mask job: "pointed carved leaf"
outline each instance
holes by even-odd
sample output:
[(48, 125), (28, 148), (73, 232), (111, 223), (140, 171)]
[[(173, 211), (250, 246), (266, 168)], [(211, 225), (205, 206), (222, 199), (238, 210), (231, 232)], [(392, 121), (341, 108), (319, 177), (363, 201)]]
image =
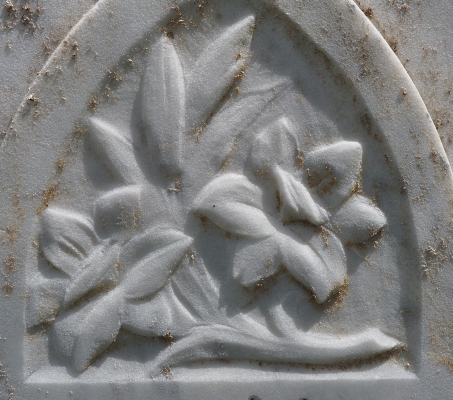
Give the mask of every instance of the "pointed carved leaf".
[(313, 291), (316, 296), (317, 303), (324, 303), (328, 298), (334, 288), (342, 284), (346, 277), (346, 258), (342, 244), (339, 240), (333, 233), (324, 231), (324, 238), (322, 234), (312, 234), (304, 238), (297, 238), (286, 235), (280, 235), (281, 244), (280, 249), (283, 264), (294, 277), (297, 280)]
[(195, 157), (198, 160), (196, 173), (204, 172), (211, 170), (218, 171), (224, 166), (224, 162), (228, 163), (228, 159), (234, 155), (234, 141), (238, 136), (252, 128), (257, 122), (271, 103), (276, 97), (274, 86), (256, 90), (248, 94), (241, 94), (240, 97), (216, 114), (203, 133), (200, 137), (196, 150), (200, 156)]
[(27, 327), (31, 327), (42, 324), (54, 321), (56, 317), (58, 310), (62, 303), (64, 296), (65, 288), (68, 282), (68, 279), (50, 279), (36, 285), (33, 285), (27, 290), (28, 294), (27, 298), (25, 319)]
[(125, 245), (121, 257), (121, 266), (126, 272), (120, 286), (124, 292), (126, 298), (139, 298), (151, 295), (162, 288), (176, 268), (184, 255), (185, 255), (192, 243), (192, 239), (181, 232), (173, 229), (158, 228), (150, 230), (139, 236), (133, 239)]
[(132, 145), (114, 126), (102, 120), (95, 118), (89, 118), (90, 126), (88, 138), (92, 147), (99, 155), (101, 160), (112, 174), (121, 182), (129, 184), (136, 183), (142, 179), (142, 173), (137, 163)]
[(280, 209), (282, 220), (286, 222), (293, 220), (307, 220), (315, 225), (320, 225), (326, 222), (328, 218), (328, 215), (325, 209), (321, 207), (316, 203), (306, 187), (300, 182), (293, 177), (293, 176), (277, 166), (274, 169), (274, 175), (278, 183), (280, 198), (282, 202)]
[(277, 271), (281, 263), (279, 252), (279, 244), (274, 235), (269, 238), (259, 241), (243, 240), (239, 248), (235, 253), (233, 268), (233, 277), (242, 285), (246, 287), (250, 287), (257, 284), (262, 279), (271, 276)]
[(95, 203), (94, 208), (94, 222), (96, 230), (101, 237), (113, 237), (133, 232), (139, 227), (141, 214), (141, 186), (136, 185), (132, 186), (128, 186), (113, 190), (100, 197)]
[(270, 220), (263, 211), (262, 198), (262, 193), (260, 189), (249, 181), (244, 176), (235, 174), (226, 174), (212, 181), (204, 187), (195, 203), (195, 210), (207, 217), (220, 228), (228, 232), (235, 234), (257, 239), (272, 236), (276, 231)]
[(109, 272), (113, 273), (118, 262), (119, 250), (119, 246), (117, 245), (108, 246), (101, 245), (93, 251), (86, 261), (84, 267), (75, 276), (66, 291), (64, 302), (65, 307), (69, 305), (89, 291), (98, 287), (105, 279)]
[(120, 328), (121, 324), (120, 318), (124, 301), (121, 296), (120, 292), (114, 290), (97, 301), (95, 305), (88, 312), (84, 313), (82, 320), (76, 329), (71, 355), (72, 366), (78, 371), (84, 371), (90, 364), (93, 358), (107, 348), (115, 340)]
[(143, 117), (147, 127), (146, 132), (148, 142), (153, 158), (160, 163), (171, 173), (178, 172), (180, 168), (183, 135), (185, 130), (185, 87), (184, 76), (181, 62), (170, 39), (163, 37), (152, 47), (142, 90)]
[(97, 242), (92, 223), (81, 215), (58, 209), (48, 208), (42, 213), (42, 228), (40, 238), (40, 244), (44, 254), (48, 261), (54, 266), (60, 270), (70, 275), (74, 274), (79, 267), (80, 261), (87, 256)]
[(346, 201), (332, 218), (332, 223), (342, 240), (348, 243), (358, 243), (366, 241), (378, 233), (387, 223), (386, 218), (380, 209), (375, 206), (370, 204), (370, 199), (360, 195), (355, 195)]
[(235, 24), (225, 31), (218, 39), (213, 41), (202, 53), (198, 59), (188, 79), (188, 92), (190, 100), (190, 107), (189, 112), (191, 123), (191, 129), (197, 125), (201, 127), (204, 121), (215, 106), (216, 102), (220, 100), (234, 82), (234, 79), (245, 65), (246, 57), (249, 52), (253, 30), (254, 16), (249, 16)]
[(342, 141), (332, 145), (319, 147), (306, 155), (304, 166), (308, 169), (308, 183), (324, 201), (328, 207), (336, 207), (350, 195), (359, 178), (362, 158), (362, 148), (360, 144), (356, 142)]

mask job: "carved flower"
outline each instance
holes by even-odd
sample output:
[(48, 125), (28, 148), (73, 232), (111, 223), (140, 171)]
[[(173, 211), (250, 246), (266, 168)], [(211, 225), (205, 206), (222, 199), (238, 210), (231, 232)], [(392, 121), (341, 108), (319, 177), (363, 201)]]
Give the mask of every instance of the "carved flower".
[[(95, 182), (101, 172), (97, 168), (103, 164), (107, 174), (100, 194), (85, 214), (51, 206), (41, 214), (40, 250), (54, 271), (30, 286), (27, 314), (28, 327), (49, 322), (49, 346), (77, 371), (81, 372), (116, 339), (122, 328), (150, 337), (174, 336), (174, 345), (164, 350), (153, 361), (153, 372), (169, 361), (173, 364), (210, 358), (326, 363), (366, 357), (393, 348), (398, 342), (377, 330), (346, 336), (342, 342), (327, 335), (293, 333), (291, 337), (276, 336), (260, 323), (238, 309), (234, 318), (218, 303), (219, 283), (210, 274), (208, 261), (196, 256), (203, 230), (195, 227), (194, 212), (208, 218), (226, 232), (241, 238), (232, 269), (234, 278), (246, 287), (272, 275), (283, 265), (295, 278), (313, 291), (319, 302), (325, 302), (334, 286), (343, 282), (346, 272), (346, 259), (342, 243), (365, 242), (385, 226), (385, 216), (358, 192), (362, 151), (359, 143), (341, 142), (306, 153), (303, 175), (297, 141), (284, 118), (257, 137), (243, 174), (222, 173), (237, 137), (255, 131), (251, 128), (277, 96), (274, 90), (282, 81), (241, 94), (238, 98), (231, 96), (243, 76), (253, 34), (254, 17), (249, 16), (232, 25), (202, 51), (193, 67), (183, 65), (171, 40), (164, 35), (152, 44), (137, 101), (140, 117), (135, 132), (124, 132), (101, 118), (87, 118), (85, 167)], [(226, 62), (217, 62), (220, 53)]]
[[(97, 198), (88, 216), (55, 207), (48, 208), (42, 214), (41, 223), (40, 246), (45, 259), (60, 273), (53, 279), (48, 279), (31, 287), (27, 319), (28, 327), (44, 322), (51, 323), (50, 342), (63, 359), (68, 359), (75, 370), (84, 371), (92, 359), (115, 341), (122, 326), (139, 333), (155, 337), (166, 335), (172, 315), (161, 316), (175, 298), (165, 298), (167, 292), (171, 292), (172, 277), (191, 250), (193, 239), (186, 231), (186, 224), (192, 198), (181, 193), (181, 185), (191, 186), (201, 173), (195, 168), (188, 168), (183, 179), (183, 166), (192, 163), (191, 157), (198, 160), (198, 169), (205, 172), (218, 169), (229, 153), (233, 139), (230, 135), (209, 136), (205, 139), (192, 140), (199, 149), (188, 156), (182, 152), (184, 143), (191, 132), (198, 134), (213, 127), (218, 131), (227, 129), (226, 122), (253, 99), (247, 117), (260, 114), (274, 97), (270, 87), (253, 92), (231, 106), (225, 106), (214, 121), (211, 117), (215, 103), (227, 93), (233, 92), (247, 60), (253, 31), (254, 17), (248, 16), (233, 25), (205, 48), (192, 68), (184, 70), (179, 56), (171, 40), (166, 35), (158, 38), (151, 49), (140, 92), (141, 119), (140, 124), (141, 141), (147, 145), (145, 151), (115, 126), (102, 119), (92, 117), (87, 120), (86, 144), (91, 153), (108, 170), (108, 180), (116, 186)], [(136, 317), (137, 302), (152, 303), (153, 312), (145, 317), (158, 319), (142, 328), (143, 315)], [(217, 148), (210, 157), (204, 154), (205, 147)], [(227, 57), (228, 62), (218, 63), (218, 52)], [(248, 124), (239, 119), (236, 123), (243, 129)], [(193, 326), (201, 322), (188, 318)], [(206, 120), (210, 120), (210, 127), (206, 129)], [(229, 126), (231, 133), (238, 133)]]
[[(127, 308), (127, 301), (149, 298), (163, 288), (192, 244), (192, 239), (177, 229), (161, 225), (136, 232), (140, 221), (141, 209), (140, 186), (127, 186), (112, 191), (96, 200), (93, 211), (94, 223), (88, 218), (56, 208), (49, 208), (43, 214), (42, 220), (43, 228), (40, 240), (45, 258), (56, 268), (70, 279), (60, 279), (58, 287), (53, 280), (44, 287), (39, 287), (39, 292), (43, 297), (58, 298), (53, 310), (34, 310), (40, 318), (46, 317), (46, 312), (51, 316), (58, 308), (69, 309), (87, 301), (95, 294), (105, 294), (99, 299), (73, 313), (68, 313), (56, 321), (52, 328), (52, 335), (62, 355), (70, 358), (75, 369), (84, 370), (93, 356), (115, 339), (123, 322), (123, 316)], [(61, 291), (61, 295), (54, 297), (52, 289)], [(70, 337), (72, 342), (68, 343)]]
[[(387, 222), (384, 214), (366, 197), (360, 194), (360, 182), (362, 151), (360, 143), (343, 141), (313, 149), (303, 158), (298, 149), (296, 136), (292, 133), (287, 120), (283, 118), (259, 135), (255, 140), (251, 154), (252, 169), (259, 178), (248, 178), (243, 175), (229, 174), (222, 175), (211, 182), (202, 190), (196, 202), (196, 210), (228, 233), (243, 238), (234, 260), (233, 276), (243, 286), (252, 287), (274, 274), (283, 266), (301, 283), (311, 290), (319, 303), (325, 302), (334, 288), (343, 283), (346, 277), (346, 258), (343, 245), (364, 243), (379, 233)], [(269, 193), (275, 194), (276, 202), (269, 198)]]

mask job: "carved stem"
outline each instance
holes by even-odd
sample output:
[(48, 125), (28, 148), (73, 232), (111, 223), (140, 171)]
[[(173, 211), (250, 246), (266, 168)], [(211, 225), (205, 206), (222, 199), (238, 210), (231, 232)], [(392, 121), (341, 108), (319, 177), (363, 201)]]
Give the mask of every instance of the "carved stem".
[(251, 360), (255, 361), (295, 363), (325, 366), (340, 365), (346, 365), (352, 361), (368, 360), (373, 357), (401, 349), (402, 345), (399, 341), (384, 334), (377, 329), (370, 329), (358, 334), (339, 337), (333, 335), (313, 334), (298, 334), (290, 338), (284, 338), (273, 336), (254, 336), (245, 331), (222, 325), (195, 327), (187, 336), (175, 341), (174, 345), (166, 350), (154, 360), (150, 371), (151, 375), (159, 374), (165, 367), (178, 365), (183, 363), (206, 360)]

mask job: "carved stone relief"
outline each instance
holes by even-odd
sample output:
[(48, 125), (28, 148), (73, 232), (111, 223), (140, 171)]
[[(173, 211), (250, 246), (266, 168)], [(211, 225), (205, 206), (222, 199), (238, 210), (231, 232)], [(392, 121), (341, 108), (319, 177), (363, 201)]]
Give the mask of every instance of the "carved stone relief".
[[(386, 93), (383, 67), (370, 61), (374, 41), (387, 50), (357, 7), (345, 1), (328, 6), (338, 14), (338, 25), (317, 38), (310, 18), (300, 25), (301, 11), (293, 1), (277, 6), (263, 2), (187, 2), (167, 7), (154, 5), (155, 17), (132, 26), (116, 1), (100, 2), (62, 44), (37, 80), (36, 91), (26, 97), (3, 147), (4, 163), (12, 161), (14, 145), (21, 155), (8, 190), (19, 199), (14, 206), (24, 244), (23, 268), (24, 373), (30, 385), (56, 381), (97, 382), (126, 372), (146, 381), (176, 382), (199, 370), (218, 379), (223, 369), (225, 382), (235, 382), (245, 370), (258, 373), (252, 383), (283, 373), (308, 381), (313, 375), (325, 380), (368, 380), (370, 375), (411, 385), (423, 365), (421, 307), (424, 265), (419, 253), (421, 215), (433, 219), (424, 209), (432, 193), (421, 177), (431, 167), (448, 190), (451, 171), (428, 119), (419, 117), (425, 109), (416, 92)], [(392, 99), (409, 115), (400, 125), (387, 103)], [(344, 60), (329, 45), (360, 52), (362, 58)], [(406, 158), (404, 139), (419, 161), (416, 167)], [(425, 128), (429, 139), (418, 137), (409, 122)], [(94, 36), (102, 26), (118, 33), (113, 37)], [(322, 19), (321, 5), (310, 4), (310, 12)], [(396, 72), (387, 79), (407, 79), (396, 63)], [(397, 127), (402, 126), (406, 139), (397, 138)], [(446, 253), (441, 244), (433, 253)], [(119, 25), (111, 29), (108, 17)]]

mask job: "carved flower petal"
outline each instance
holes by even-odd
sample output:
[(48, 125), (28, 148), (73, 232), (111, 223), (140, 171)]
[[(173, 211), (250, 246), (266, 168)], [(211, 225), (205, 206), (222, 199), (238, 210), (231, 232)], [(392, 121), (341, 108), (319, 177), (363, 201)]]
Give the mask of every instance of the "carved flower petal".
[(163, 164), (167, 172), (174, 173), (178, 172), (180, 168), (183, 134), (185, 130), (185, 107), (186, 107), (184, 74), (180, 59), (170, 39), (164, 35), (151, 49), (142, 92), (143, 118), (146, 124), (146, 135), (153, 159)]
[(112, 125), (102, 120), (95, 118), (89, 118), (90, 128), (88, 131), (88, 138), (90, 142), (91, 148), (99, 154), (101, 160), (112, 174), (123, 183), (135, 183), (141, 179), (143, 175), (137, 164), (132, 144)]
[(86, 261), (84, 266), (74, 277), (66, 291), (64, 300), (64, 304), (66, 307), (89, 291), (96, 288), (107, 279), (108, 272), (113, 277), (116, 266), (118, 262), (119, 250), (119, 245), (106, 246), (102, 245), (95, 249)]
[(220, 176), (216, 178), (203, 188), (195, 202), (196, 205), (207, 206), (210, 208), (217, 203), (223, 201), (234, 201), (254, 207), (261, 208), (263, 207), (262, 199), (263, 195), (262, 190), (257, 186), (253, 184), (244, 176), (239, 174), (229, 173)]
[(181, 232), (170, 228), (158, 228), (150, 230), (128, 242), (125, 246), (121, 255), (120, 269), (124, 268), (125, 273), (120, 285), (126, 298), (139, 298), (151, 295), (163, 287), (177, 267), (182, 258), (187, 252), (192, 243), (192, 239)]
[(81, 215), (54, 208), (47, 208), (42, 215), (42, 228), (40, 236), (40, 244), (43, 252), (48, 261), (58, 269), (70, 275), (74, 274), (78, 270), (80, 261), (89, 253), (97, 242), (97, 238), (91, 222)]
[(224, 230), (231, 233), (257, 239), (271, 236), (275, 233), (275, 229), (269, 219), (263, 211), (262, 198), (262, 192), (257, 186), (252, 184), (248, 179), (241, 175), (233, 174), (226, 174), (212, 181), (202, 189), (198, 198), (195, 202), (195, 210), (207, 217), (219, 227)]
[(278, 183), (279, 190), (279, 194), (281, 201), (280, 209), (282, 220), (286, 222), (297, 220), (306, 220), (315, 225), (320, 225), (326, 222), (328, 218), (326, 210), (319, 206), (315, 201), (305, 186), (291, 175), (279, 167), (278, 166), (273, 169), (273, 174)]
[(269, 170), (273, 168), (277, 165), (283, 165), (294, 166), (297, 155), (297, 140), (290, 127), (290, 124), (287, 118), (283, 117), (267, 127), (263, 132), (258, 135), (253, 144), (251, 155), (252, 164), (255, 169)]
[(62, 316), (59, 316), (50, 328), (49, 337), (49, 343), (60, 357), (68, 359), (70, 363), (77, 371), (82, 372), (87, 368), (95, 357), (109, 346), (115, 340), (121, 325), (120, 319), (124, 304), (122, 293), (118, 290), (113, 290), (106, 295), (91, 301), (85, 305), (78, 309), (69, 311)]
[(191, 327), (198, 325), (197, 316), (192, 314), (179, 300), (173, 289), (171, 284), (167, 285), (153, 297), (152, 301), (128, 301), (122, 316), (122, 327), (133, 332), (143, 336), (153, 337), (165, 335), (169, 330), (174, 335), (182, 335), (187, 333)]
[(267, 239), (259, 241), (253, 240), (243, 240), (235, 254), (233, 265), (233, 276), (242, 286), (249, 287), (255, 285), (262, 279), (271, 276), (279, 269), (280, 265), (279, 244), (275, 237), (275, 235)]
[(358, 142), (341, 141), (332, 145), (326, 146), (322, 146), (310, 152), (306, 155), (304, 165), (307, 169), (309, 187), (313, 188), (316, 192), (324, 201), (328, 207), (335, 207), (341, 204), (351, 193), (358, 180), (361, 167), (362, 155), (362, 147)]
[(211, 42), (205, 49), (199, 57), (187, 79), (188, 82), (190, 130), (196, 126), (201, 127), (218, 102), (235, 82), (235, 78), (244, 66), (250, 47), (253, 30), (253, 24), (255, 20), (253, 16), (248, 16), (230, 27), (217, 39)]
[(294, 277), (297, 280), (312, 291), (316, 296), (316, 301), (321, 304), (325, 302), (335, 287), (342, 284), (346, 277), (346, 258), (342, 244), (333, 233), (324, 231), (324, 233), (307, 235), (305, 238), (298, 238), (294, 235), (288, 235), (280, 234), (282, 263)]
[(96, 232), (103, 237), (113, 237), (134, 232), (138, 227), (140, 223), (141, 213), (141, 187), (137, 185), (133, 185), (113, 190), (100, 197), (95, 203), (94, 208), (94, 221)]
[(356, 195), (349, 198), (332, 217), (332, 224), (343, 241), (350, 243), (358, 243), (366, 241), (375, 235), (386, 225), (387, 221), (385, 216), (380, 209), (370, 203), (370, 199), (360, 195)]
[(115, 340), (121, 326), (120, 317), (124, 301), (121, 297), (121, 293), (114, 290), (97, 301), (94, 307), (88, 312), (80, 311), (84, 314), (82, 320), (76, 329), (71, 356), (72, 365), (78, 371), (84, 371), (90, 364), (93, 358), (107, 348)]

